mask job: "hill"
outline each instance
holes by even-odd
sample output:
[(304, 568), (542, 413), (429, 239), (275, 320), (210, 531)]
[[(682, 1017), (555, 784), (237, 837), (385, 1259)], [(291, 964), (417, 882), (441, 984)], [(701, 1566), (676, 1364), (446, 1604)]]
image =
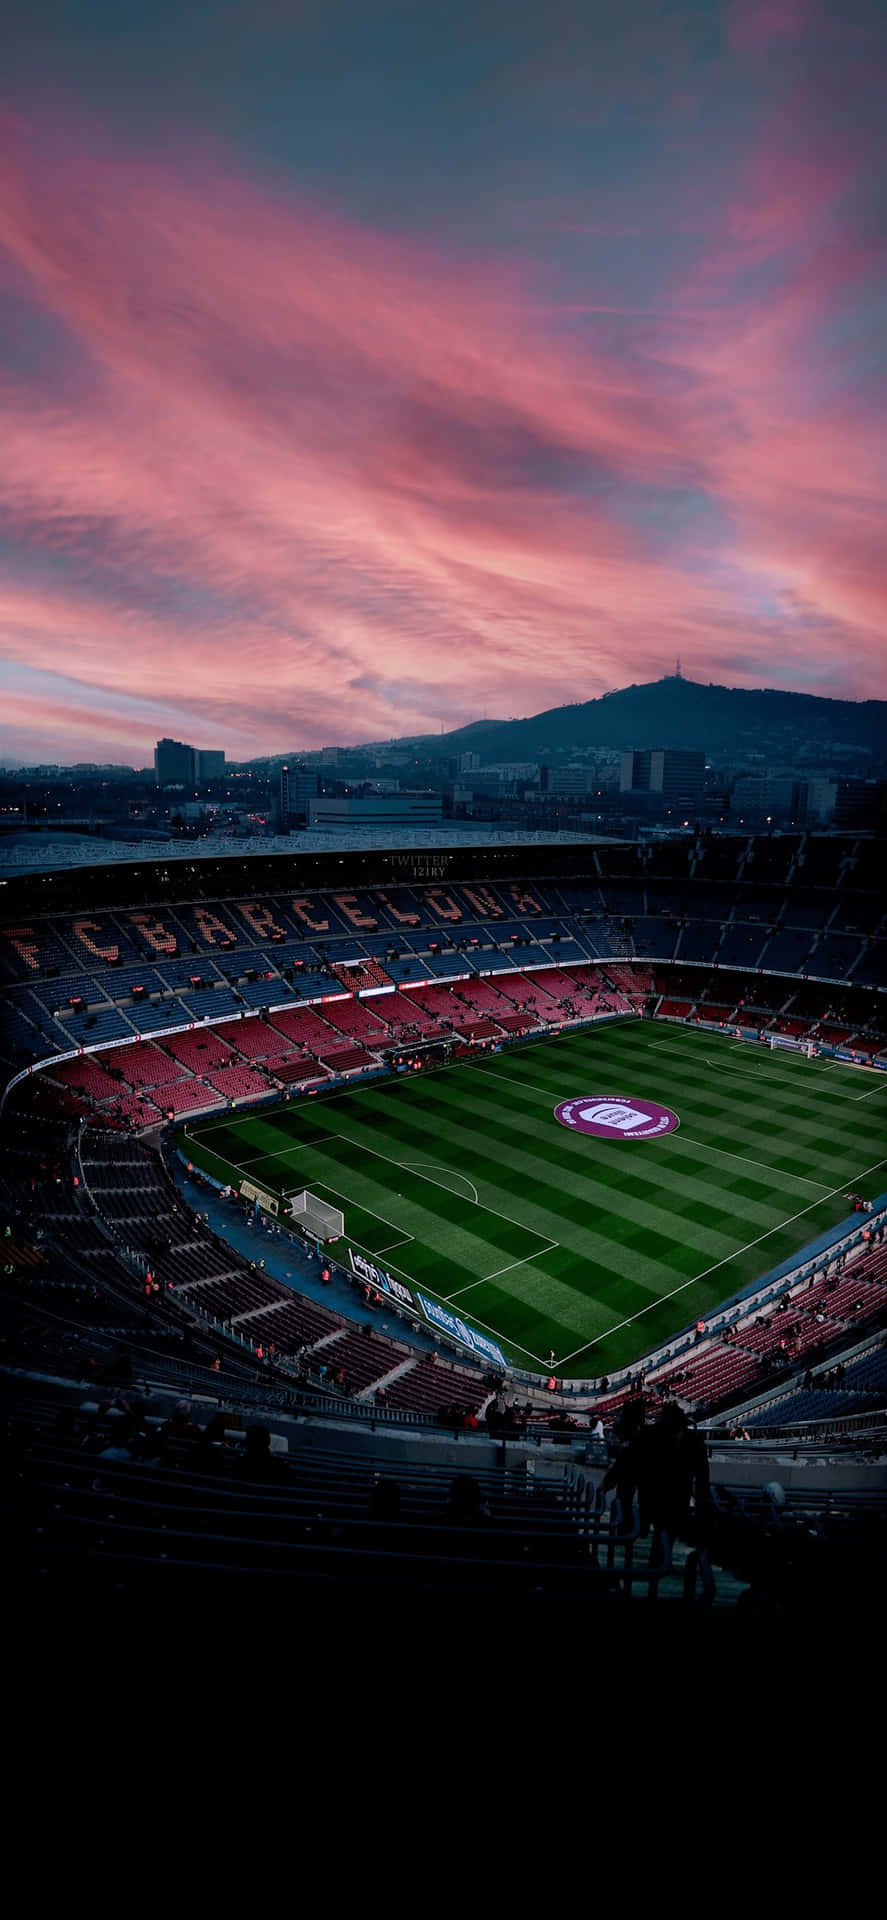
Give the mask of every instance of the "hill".
[(539, 759), (548, 754), (593, 747), (622, 748), (668, 747), (704, 750), (710, 754), (740, 754), (756, 748), (771, 757), (790, 757), (804, 746), (830, 753), (841, 746), (882, 758), (887, 750), (887, 701), (854, 702), (779, 690), (731, 688), (672, 676), (650, 683), (631, 686), (590, 701), (558, 707), (526, 719), (476, 722), (448, 733), (424, 737), (421, 743), (429, 758), (474, 750), (485, 761)]

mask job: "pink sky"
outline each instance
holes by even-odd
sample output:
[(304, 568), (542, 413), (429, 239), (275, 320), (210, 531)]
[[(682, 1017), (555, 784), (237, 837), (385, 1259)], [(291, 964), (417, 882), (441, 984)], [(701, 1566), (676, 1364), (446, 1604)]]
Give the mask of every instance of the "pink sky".
[[(867, 228), (845, 212), (861, 163), (850, 139), (815, 142), (774, 113), (710, 207), (690, 196), (682, 215), (696, 239), (660, 257), (650, 300), (620, 298), (605, 251), (621, 221), (601, 206), (602, 240), (569, 217), (570, 282), (535, 255), (376, 226), (212, 143), (147, 157), (115, 130), (7, 112), (0, 121), (0, 307), (8, 352), (0, 354), (0, 646), (6, 683), (0, 756), (147, 760), (160, 732), (226, 748), (230, 757), (433, 730), (487, 714), (523, 714), (668, 672), (679, 654), (686, 677), (861, 697), (885, 695), (885, 441), (874, 369), (856, 349), (879, 258)], [(800, 32), (799, 5), (749, 9), (739, 48)]]

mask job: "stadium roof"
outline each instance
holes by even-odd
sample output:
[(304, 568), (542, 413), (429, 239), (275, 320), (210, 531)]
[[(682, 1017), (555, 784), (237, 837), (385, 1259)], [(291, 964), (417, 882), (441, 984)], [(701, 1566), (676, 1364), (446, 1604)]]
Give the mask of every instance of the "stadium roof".
[(12, 833), (0, 841), (0, 876), (6, 878), (87, 866), (225, 857), (238, 858), (260, 855), (411, 849), (417, 850), (470, 847), (599, 843), (605, 836), (588, 833), (493, 829), (482, 824), (475, 828), (438, 826), (422, 828), (355, 828), (332, 832), (306, 831), (291, 835), (240, 837), (215, 834), (196, 839), (116, 840), (77, 834)]

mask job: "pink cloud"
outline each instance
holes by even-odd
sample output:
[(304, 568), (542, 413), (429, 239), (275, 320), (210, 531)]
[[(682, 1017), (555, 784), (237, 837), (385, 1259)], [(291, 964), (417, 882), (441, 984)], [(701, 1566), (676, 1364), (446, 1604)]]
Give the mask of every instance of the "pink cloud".
[[(177, 711), (183, 727), (246, 753), (333, 739), (376, 738), (496, 711), (525, 712), (661, 671), (679, 651), (686, 671), (708, 678), (758, 644), (761, 665), (741, 677), (773, 683), (816, 674), (835, 691), (828, 643), (811, 637), (817, 618), (842, 624), (841, 685), (849, 692), (876, 691), (885, 596), (876, 540), (883, 499), (874, 426), (860, 409), (812, 400), (797, 367), (818, 365), (815, 335), (849, 280), (867, 271), (864, 247), (827, 239), (827, 221), (846, 175), (839, 161), (759, 162), (661, 325), (650, 315), (642, 347), (609, 353), (559, 332), (563, 308), (545, 313), (539, 288), (495, 260), (487, 267), (359, 229), (206, 161), (165, 166), (35, 136), (8, 122), (0, 129), (0, 257), (77, 351), (53, 374), (0, 382), (0, 516), (23, 548), (23, 569), (0, 599), (0, 652), (93, 692), (103, 728), (120, 712), (118, 738), (145, 759), (155, 712)], [(670, 549), (646, 518), (651, 492), (666, 502), (690, 486), (716, 505), (723, 532), (680, 536)], [(783, 278), (764, 296), (737, 290), (737, 275), (779, 258)], [(34, 683), (32, 720), (47, 698)], [(41, 555), (56, 563), (34, 584)]]
[(733, 0), (729, 13), (729, 33), (731, 46), (738, 50), (756, 53), (769, 50), (774, 44), (797, 41), (803, 35), (810, 16), (810, 0)]

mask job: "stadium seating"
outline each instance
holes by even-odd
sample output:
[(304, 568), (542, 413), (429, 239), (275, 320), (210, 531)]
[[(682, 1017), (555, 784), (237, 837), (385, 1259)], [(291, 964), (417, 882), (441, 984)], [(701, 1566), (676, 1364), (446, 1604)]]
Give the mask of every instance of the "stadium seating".
[(97, 1062), (86, 1056), (80, 1059), (61, 1064), (55, 1070), (54, 1077), (63, 1084), (89, 1095), (90, 1099), (98, 1103), (118, 1096), (120, 1092), (119, 1083)]
[(164, 1041), (164, 1049), (191, 1072), (204, 1075), (208, 1069), (232, 1063), (232, 1050), (226, 1039), (209, 1028), (196, 1033), (169, 1034)]
[(208, 1082), (192, 1076), (184, 1080), (164, 1084), (156, 1089), (155, 1099), (164, 1112), (171, 1112), (176, 1115), (220, 1104), (221, 1096)]
[(197, 990), (189, 989), (180, 995), (182, 1002), (186, 1009), (188, 1019), (196, 1022), (211, 1021), (225, 1015), (239, 1012), (242, 1004), (235, 991), (227, 986), (209, 987)]
[(181, 1079), (185, 1072), (184, 1067), (154, 1044), (144, 1044), (108, 1051), (102, 1055), (102, 1065), (106, 1072), (119, 1072), (132, 1088), (140, 1086), (159, 1087)]
[(380, 1043), (388, 1037), (382, 1022), (365, 1002), (357, 999), (335, 1001), (329, 1005), (325, 1016), (330, 1026), (371, 1047)]
[(531, 1012), (538, 1018), (557, 1022), (560, 1017), (557, 1001), (539, 985), (535, 976), (517, 975), (503, 977), (500, 991), (513, 1008)]
[(138, 1130), (155, 1126), (161, 1122), (163, 1115), (160, 1107), (149, 1100), (147, 1094), (119, 1094), (108, 1105), (109, 1116), (113, 1120), (119, 1120)]
[(267, 1060), (291, 1052), (291, 1044), (279, 1029), (260, 1019), (247, 1019), (227, 1027), (226, 1036), (229, 1043), (240, 1054), (251, 1060)]
[(161, 1001), (134, 1003), (128, 1006), (126, 1016), (130, 1028), (144, 1035), (163, 1033), (170, 1028), (183, 1025), (189, 1017), (183, 1004), (177, 999), (165, 999)]
[[(292, 873), (270, 893), (237, 886), (219, 903), (208, 884), (199, 903), (19, 916), (2, 943), (3, 1056), (9, 1070), (73, 1048), (105, 1048), (59, 1067), (34, 1098), (48, 1114), (54, 1099), (70, 1113), (95, 1111), (127, 1125), (157, 1124), (164, 1114), (266, 1096), (275, 1085), (302, 1087), (337, 1073), (373, 1069), (381, 1049), (458, 1034), (462, 1042), (507, 1039), (539, 1023), (640, 1010), (654, 991), (662, 1015), (736, 1024), (850, 1047), (870, 1057), (885, 1042), (869, 987), (884, 982), (884, 941), (867, 937), (881, 924), (880, 869), (864, 840), (834, 835), (826, 847), (811, 836), (787, 835), (775, 840), (701, 838), (589, 848), (576, 878), (434, 882), (334, 893), (290, 891)], [(284, 965), (303, 1004), (262, 1017), (259, 1011), (292, 993)], [(391, 980), (396, 988), (363, 1001), (360, 991)], [(397, 978), (414, 980), (420, 966), (429, 983), (400, 990)], [(433, 980), (457, 971), (471, 975), (452, 984)], [(106, 1046), (140, 1034), (145, 1044)], [(200, 1031), (166, 1031), (199, 1020)], [(215, 1025), (227, 1010), (242, 1017)], [(131, 997), (143, 985), (154, 998)], [(823, 980), (798, 981), (809, 970)]]
[(275, 1058), (272, 1069), (274, 1079), (283, 1087), (304, 1084), (314, 1081), (322, 1081), (326, 1076), (327, 1070), (324, 1064), (315, 1060), (309, 1055), (301, 1056), (293, 1055), (283, 1059)]
[(338, 1075), (369, 1069), (379, 1063), (361, 1047), (351, 1046), (327, 1053), (324, 1057), (324, 1065), (329, 1073)]
[(267, 1093), (270, 1089), (270, 1082), (255, 1066), (231, 1065), (210, 1070), (204, 1077), (207, 1083), (226, 1098), (231, 1100), (255, 1098), (257, 1093)]

